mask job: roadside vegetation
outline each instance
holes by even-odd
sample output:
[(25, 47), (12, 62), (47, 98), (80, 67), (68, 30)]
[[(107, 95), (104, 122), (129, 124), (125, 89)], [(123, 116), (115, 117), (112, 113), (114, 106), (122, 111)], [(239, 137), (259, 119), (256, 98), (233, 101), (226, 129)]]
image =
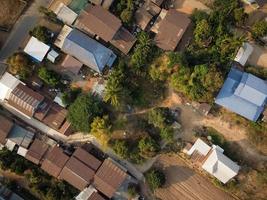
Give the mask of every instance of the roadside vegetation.
[[(0, 166), (1, 170), (4, 170), (12, 172), (24, 177), (28, 184), (30, 192), (31, 193), (27, 195), (32, 195), (37, 197), (36, 199), (62, 200), (71, 199), (78, 194), (78, 191), (67, 183), (58, 180), (50, 176), (43, 171), (42, 171), (40, 167), (33, 164), (17, 154), (6, 149), (0, 150)], [(9, 183), (8, 187), (10, 187), (10, 181)], [(12, 185), (17, 184), (13, 182)], [(19, 194), (24, 192), (20, 191)]]

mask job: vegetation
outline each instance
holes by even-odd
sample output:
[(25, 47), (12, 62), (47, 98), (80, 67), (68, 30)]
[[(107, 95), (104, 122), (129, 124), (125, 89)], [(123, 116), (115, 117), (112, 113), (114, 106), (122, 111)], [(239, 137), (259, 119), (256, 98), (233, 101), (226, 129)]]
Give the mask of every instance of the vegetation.
[(129, 149), (127, 145), (126, 141), (122, 140), (116, 140), (113, 145), (113, 147), (112, 145), (113, 149), (117, 155), (119, 155), (121, 158), (126, 159), (128, 158), (130, 151), (129, 153)]
[(8, 69), (10, 72), (11, 73), (15, 75), (19, 75), (21, 77), (19, 78), (25, 79), (31, 75), (33, 70), (32, 67), (32, 66), (28, 58), (25, 54), (21, 53), (16, 53), (14, 54), (8, 58), (7, 62), (8, 64)]
[(69, 90), (68, 90), (64, 92), (63, 93), (61, 98), (64, 105), (68, 105), (72, 104), (81, 92), (82, 92), (80, 88), (74, 88)]
[(77, 131), (85, 132), (86, 133), (90, 132), (91, 128), (91, 123), (93, 122), (94, 118), (102, 115), (103, 111), (102, 104), (97, 97), (92, 95), (93, 94), (80, 94), (76, 99), (70, 106), (68, 110), (68, 114), (67, 118), (71, 123), (73, 128)]
[(133, 184), (130, 184), (127, 189), (128, 191), (129, 196), (132, 198), (135, 198), (133, 197), (137, 196), (138, 192), (138, 188), (137, 185)]
[(251, 142), (255, 145), (263, 152), (267, 152), (267, 124), (262, 122), (250, 122), (248, 127), (247, 134), (250, 142)]
[(149, 171), (145, 174), (145, 176), (149, 186), (152, 191), (156, 191), (154, 190), (161, 187), (165, 184), (166, 179), (165, 181), (165, 176), (163, 172), (157, 169), (153, 169)]
[(134, 5), (134, 1), (132, 0), (118, 0), (120, 1), (116, 4), (115, 11), (118, 16), (119, 16), (123, 23), (128, 24), (130, 24), (133, 20)]
[(59, 23), (59, 19), (58, 21), (57, 16), (54, 12), (43, 6), (40, 6), (39, 8), (39, 12), (43, 14), (47, 19), (54, 22)]
[(267, 35), (267, 22), (264, 20), (259, 21), (255, 22), (256, 23), (252, 26), (251, 33), (252, 31), (252, 36), (256, 39), (258, 39)]
[(49, 31), (46, 27), (42, 26), (37, 26), (32, 29), (34, 30), (29, 31), (29, 33), (30, 35), (35, 37), (40, 41), (44, 42), (45, 43), (50, 43), (51, 37)]
[(159, 146), (154, 139), (153, 139), (149, 136), (143, 138), (139, 141), (138, 146), (138, 147), (141, 153), (144, 157), (149, 157), (154, 156), (156, 152), (158, 152), (160, 148)]
[(71, 199), (78, 194), (77, 190), (65, 182), (59, 181), (53, 178), (40, 169), (39, 167), (33, 164), (26, 160), (22, 157), (13, 152), (8, 151), (7, 149), (0, 150), (0, 165), (1, 169), (5, 170), (9, 170), (25, 177), (28, 182), (28, 184), (31, 193), (36, 195), (37, 197), (41, 197), (42, 199), (57, 200), (64, 200)]
[(60, 75), (55, 72), (55, 71), (47, 69), (46, 67), (40, 67), (39, 71), (38, 69), (38, 74), (39, 78), (40, 78), (47, 84), (52, 87), (54, 87), (58, 86), (60, 82), (60, 77), (61, 79)]

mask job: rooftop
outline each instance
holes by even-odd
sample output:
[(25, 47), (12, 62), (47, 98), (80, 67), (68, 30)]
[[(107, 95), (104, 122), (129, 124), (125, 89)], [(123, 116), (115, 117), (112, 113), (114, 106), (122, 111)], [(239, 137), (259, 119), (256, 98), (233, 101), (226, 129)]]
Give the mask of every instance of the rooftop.
[(0, 144), (4, 145), (6, 143), (6, 139), (12, 128), (14, 124), (14, 123), (5, 117), (1, 115), (0, 116), (0, 126), (1, 124), (0, 129)]
[(252, 121), (257, 121), (261, 113), (263, 112), (267, 97), (267, 82), (251, 74), (241, 71), (236, 68), (232, 67), (225, 82), (224, 83), (217, 97), (216, 98), (215, 103), (224, 107)]
[(76, 19), (78, 15), (79, 14), (77, 14), (64, 4), (65, 3), (60, 2), (58, 6), (55, 10), (56, 11), (54, 11), (57, 16), (57, 18), (65, 23), (65, 24), (72, 25), (73, 23)]
[(76, 75), (78, 74), (83, 64), (79, 61), (73, 57), (69, 55), (67, 55), (61, 64), (62, 67), (66, 70), (71, 72)]
[(40, 164), (45, 154), (48, 151), (49, 147), (50, 146), (40, 140), (36, 138), (30, 147), (27, 153), (25, 158), (34, 163), (38, 165), (39, 164)]
[(0, 83), (0, 100), (8, 99), (10, 94), (16, 86), (20, 83), (22, 83), (21, 81), (14, 76), (7, 72), (6, 71), (2, 77), (1, 76)]

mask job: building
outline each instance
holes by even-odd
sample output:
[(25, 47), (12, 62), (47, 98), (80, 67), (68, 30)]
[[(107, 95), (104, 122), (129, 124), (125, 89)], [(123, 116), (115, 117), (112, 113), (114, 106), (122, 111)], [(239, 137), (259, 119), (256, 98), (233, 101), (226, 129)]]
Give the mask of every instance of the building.
[(21, 81), (9, 73), (7, 72), (6, 71), (2, 77), (1, 76), (0, 83), (0, 101), (4, 101), (9, 98), (10, 94), (16, 86), (20, 83), (22, 83)]
[(215, 103), (252, 121), (257, 121), (257, 120), (263, 111), (267, 100), (267, 82), (249, 73), (243, 72), (236, 68), (232, 67), (225, 82), (224, 83), (217, 97), (216, 98)]
[(240, 168), (238, 165), (223, 154), (224, 150), (220, 147), (217, 145), (212, 145), (212, 148), (203, 141), (201, 139), (197, 139), (193, 146), (190, 147), (185, 149), (184, 150), (185, 153), (190, 156), (194, 163), (197, 163), (203, 169), (215, 177), (220, 181), (225, 184), (226, 183), (235, 176), (237, 175)]
[(103, 70), (106, 66), (111, 68), (116, 58), (116, 55), (109, 49), (105, 47), (96, 41), (79, 31), (75, 29), (73, 29), (66, 37), (61, 48), (62, 51), (74, 57), (84, 64), (91, 68), (95, 71), (101, 74)]
[(115, 162), (110, 159), (106, 159), (97, 171), (94, 178), (93, 186), (99, 191), (109, 198), (112, 198), (116, 192), (120, 187), (127, 177), (128, 176), (125, 169), (123, 169), (116, 164)]
[(34, 163), (34, 164), (38, 165), (42, 162), (45, 155), (48, 151), (49, 147), (49, 145), (45, 143), (38, 139), (35, 139), (28, 150), (25, 156), (26, 159)]
[(68, 25), (72, 25), (76, 19), (78, 15), (79, 14), (77, 14), (64, 4), (65, 3), (60, 2), (58, 5), (58, 6), (54, 11), (54, 12), (57, 16), (57, 18), (63, 22)]
[(53, 63), (54, 63), (58, 60), (59, 56), (59, 52), (58, 54), (55, 50), (52, 49), (47, 55), (47, 59)]
[(61, 64), (62, 68), (64, 68), (64, 70), (68, 71), (75, 75), (79, 75), (77, 74), (79, 73), (81, 68), (83, 65), (83, 63), (82, 63), (73, 57), (69, 55), (67, 55)]
[(40, 104), (44, 99), (44, 96), (43, 96), (36, 92), (31, 89), (25, 85), (21, 83), (19, 83), (12, 91), (8, 99), (8, 104), (10, 105), (22, 113), (28, 116), (28, 117), (32, 117)]
[(239, 48), (241, 49), (239, 49), (237, 54), (234, 60), (235, 61), (239, 63), (243, 66), (245, 66), (246, 63), (250, 55), (252, 54), (253, 50), (253, 46), (246, 42), (244, 43), (243, 43), (242, 47)]
[(24, 200), (24, 199), (15, 193), (13, 192), (5, 186), (0, 183), (0, 200)]
[(123, 28), (120, 19), (113, 15), (109, 11), (98, 5), (95, 6), (89, 5), (85, 10), (81, 12), (76, 21), (75, 25), (77, 28), (93, 37), (97, 36), (106, 42), (109, 42), (125, 54), (127, 54), (130, 50), (134, 44), (136, 40), (135, 38), (127, 29)]
[(78, 194), (75, 198), (75, 200), (104, 200), (107, 198), (104, 198), (91, 184), (90, 186), (86, 188)]
[(168, 10), (162, 9), (160, 14), (155, 23), (151, 29), (156, 35), (154, 40), (155, 40), (157, 46), (162, 49), (166, 51), (174, 51), (182, 38), (191, 21), (190, 20), (186, 15), (173, 9)]
[(42, 169), (52, 176), (57, 178), (65, 165), (69, 159), (69, 156), (68, 156), (64, 153), (62, 149), (56, 146), (47, 154), (47, 155), (43, 162), (41, 166)]
[(0, 126), (1, 124), (0, 129), (0, 148), (1, 148), (6, 144), (7, 140), (7, 138), (10, 132), (14, 125), (14, 123), (5, 117), (1, 115), (0, 116)]
[(48, 52), (50, 48), (48, 45), (40, 41), (36, 38), (32, 36), (24, 49), (24, 52), (30, 56), (36, 61), (38, 62), (42, 62)]
[(151, 0), (151, 2), (155, 3), (157, 6), (161, 6), (165, 0)]

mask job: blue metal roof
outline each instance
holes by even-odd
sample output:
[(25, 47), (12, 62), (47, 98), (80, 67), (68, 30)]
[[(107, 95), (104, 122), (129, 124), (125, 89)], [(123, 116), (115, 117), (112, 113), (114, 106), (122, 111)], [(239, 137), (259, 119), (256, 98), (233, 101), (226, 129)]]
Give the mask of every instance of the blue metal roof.
[(98, 42), (79, 31), (75, 29), (68, 34), (68, 35), (65, 39), (65, 40), (62, 47), (62, 51), (76, 58), (84, 64), (96, 71), (100, 73), (106, 65), (110, 67), (111, 67), (116, 58), (116, 56), (113, 52), (113, 51), (107, 48)]
[(260, 115), (263, 111), (267, 100), (267, 82), (251, 74), (245, 73), (247, 72), (242, 72), (236, 68), (232, 68), (228, 75), (228, 76), (215, 101), (215, 103), (224, 107), (252, 121), (256, 121)]

